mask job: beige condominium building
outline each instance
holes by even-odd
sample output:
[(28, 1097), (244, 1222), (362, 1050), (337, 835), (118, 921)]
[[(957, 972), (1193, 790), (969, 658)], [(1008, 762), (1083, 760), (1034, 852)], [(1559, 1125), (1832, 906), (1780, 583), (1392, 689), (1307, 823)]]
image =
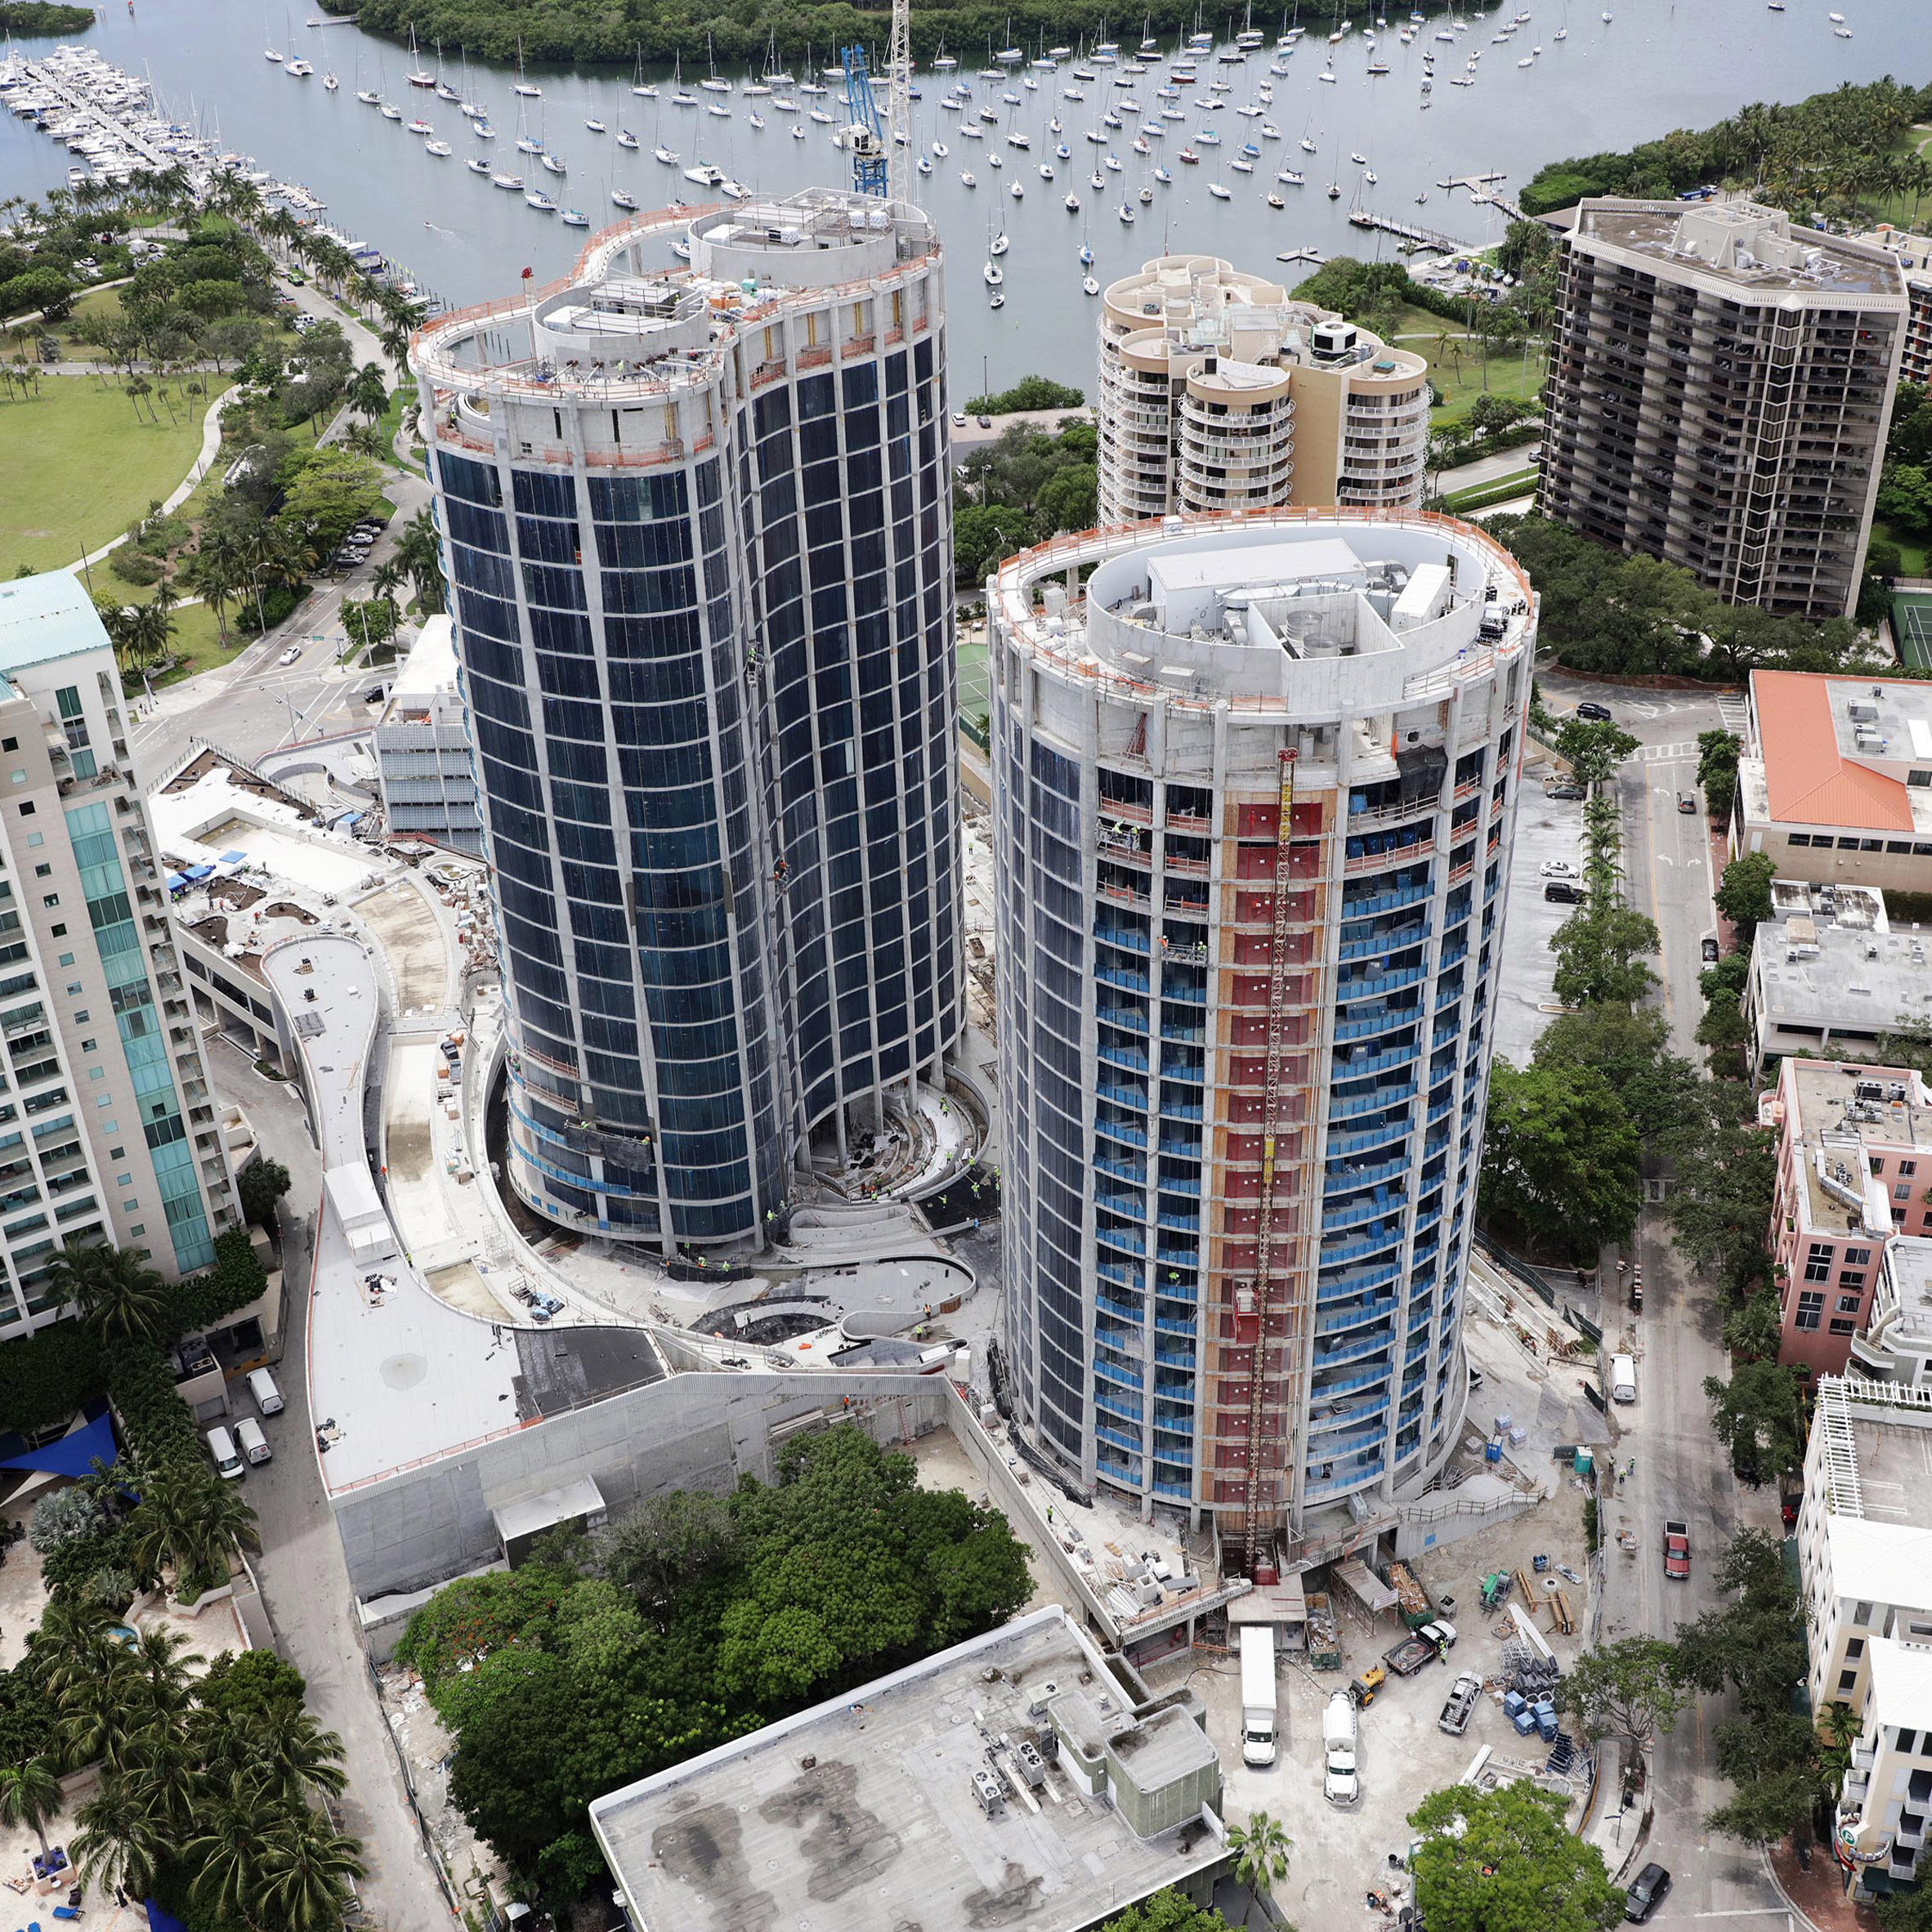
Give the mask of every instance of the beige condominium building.
[(1692, 203), (1593, 198), (1579, 204), (1563, 235), (1538, 503), (1541, 513), (1612, 544), (1679, 565), (1726, 600), (1814, 620), (1854, 610), (1876, 499), (1885, 424), (1907, 328), (1905, 271), (1888, 250), (1795, 226), (1786, 214), (1737, 200)]
[(1398, 509), (1420, 506), (1424, 491), (1429, 400), (1427, 362), (1326, 311), (1290, 298), (1283, 287), (1210, 256), (1174, 255), (1152, 261), (1106, 289), (1099, 327), (1098, 503), (1102, 525), (1164, 516), (1302, 505)]

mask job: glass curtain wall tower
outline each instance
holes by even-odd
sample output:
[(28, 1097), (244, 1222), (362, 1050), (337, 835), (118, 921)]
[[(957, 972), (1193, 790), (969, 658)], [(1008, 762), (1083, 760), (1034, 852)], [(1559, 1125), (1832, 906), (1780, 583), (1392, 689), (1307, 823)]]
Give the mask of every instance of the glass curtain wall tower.
[[(1328, 510), (1152, 525), (1061, 540), (1009, 560), (988, 586), (1005, 1170), (1002, 1233), (1013, 1379), (1023, 1428), (1079, 1479), (1243, 1528), (1250, 1466), (1268, 1530), (1347, 1500), (1385, 1499), (1441, 1462), (1465, 1406), (1461, 1293), (1480, 1154), (1492, 1002), (1535, 627), (1527, 583), (1508, 554), (1472, 527), (1426, 513)], [(1264, 1135), (1273, 1132), (1271, 1237), (1262, 1266)]]
[[(815, 190), (708, 215), (648, 217), (598, 238), (565, 284), (429, 324), (413, 356), (434, 467), (510, 1017), (508, 1178), (524, 1201), (558, 1223), (658, 1245), (743, 1243), (767, 1232), (816, 1139), (824, 1158), (843, 1159), (848, 1126), (876, 1122), (896, 1086), (937, 1068), (961, 1026), (951, 539), (940, 250), (931, 221), (908, 204)], [(689, 269), (657, 268), (673, 231), (686, 233)]]

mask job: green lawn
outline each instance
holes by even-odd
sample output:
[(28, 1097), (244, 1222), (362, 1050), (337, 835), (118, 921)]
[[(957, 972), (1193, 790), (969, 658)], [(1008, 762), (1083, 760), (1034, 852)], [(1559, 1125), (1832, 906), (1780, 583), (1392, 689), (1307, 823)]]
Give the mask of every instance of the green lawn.
[(157, 686), (171, 683), (231, 661), (239, 648), (248, 641), (235, 626), (236, 613), (232, 606), (228, 610), (230, 645), (226, 650), (220, 645), (218, 628), (212, 611), (203, 603), (177, 606), (172, 615), (174, 622), (173, 649), (186, 660), (184, 664), (154, 681)]
[(1912, 578), (1925, 578), (1932, 575), (1932, 548), (1922, 541), (1916, 541), (1896, 531), (1882, 520), (1875, 520), (1872, 529), (1872, 542), (1889, 543), (1897, 546), (1901, 556), (1901, 575)]
[[(136, 404), (118, 385), (91, 377), (42, 377), (36, 396), (0, 401), (0, 445), (7, 453), (0, 471), (0, 578), (11, 577), (22, 562), (38, 572), (68, 565), (125, 530), (156, 499), (165, 499), (181, 483), (199, 452), (203, 415), (211, 397), (227, 387), (226, 378), (208, 376), (201, 396), (183, 397), (178, 381), (164, 385), (174, 407), (174, 420), (156, 396)], [(146, 419), (150, 400), (160, 418), (157, 424)]]
[(1532, 346), (1526, 360), (1521, 344), (1491, 349), (1485, 375), (1482, 353), (1474, 343), (1462, 342), (1446, 347), (1412, 342), (1407, 345), (1429, 356), (1431, 378), (1444, 396), (1444, 403), (1432, 414), (1432, 427), (1440, 429), (1462, 419), (1476, 397), (1486, 393), (1524, 400), (1535, 396), (1542, 386), (1544, 367), (1540, 347)]

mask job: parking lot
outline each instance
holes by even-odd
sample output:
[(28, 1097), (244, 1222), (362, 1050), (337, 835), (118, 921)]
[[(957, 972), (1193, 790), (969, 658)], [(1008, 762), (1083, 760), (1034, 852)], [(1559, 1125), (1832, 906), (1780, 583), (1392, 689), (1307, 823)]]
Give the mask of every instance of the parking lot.
[(1525, 770), (1518, 814), (1505, 915), (1505, 964), (1496, 1005), (1496, 1053), (1519, 1065), (1529, 1060), (1536, 1039), (1555, 1011), (1551, 992), (1555, 963), (1547, 941), (1575, 908), (1545, 900), (1541, 867), (1545, 861), (1559, 861), (1581, 870), (1581, 802), (1549, 798), (1539, 768), (1531, 766)]

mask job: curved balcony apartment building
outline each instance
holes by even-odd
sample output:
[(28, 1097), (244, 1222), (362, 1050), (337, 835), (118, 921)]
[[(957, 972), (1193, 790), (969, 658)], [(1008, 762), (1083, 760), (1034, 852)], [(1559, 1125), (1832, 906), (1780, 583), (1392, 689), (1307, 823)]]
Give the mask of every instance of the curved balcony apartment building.
[[(1513, 559), (1476, 529), (1437, 516), (1326, 511), (1093, 533), (1008, 559), (988, 588), (1006, 1165), (1002, 1222), (1011, 1361), (1023, 1428), (1079, 1479), (1242, 1526), (1251, 1438), (1272, 1521), (1295, 1525), (1345, 1498), (1386, 1496), (1436, 1467), (1452, 1445), (1465, 1402), (1461, 1290), (1480, 1158), (1490, 1030), (1535, 629), (1529, 585)], [(1276, 968), (1282, 974), (1272, 1246), (1262, 1293), (1256, 1284), (1270, 1013)], [(1284, 958), (1273, 959), (1281, 753), (1295, 753)], [(1250, 1405), (1259, 1363), (1259, 1429)]]
[(1106, 288), (1099, 322), (1098, 501), (1102, 523), (1289, 505), (1414, 508), (1424, 497), (1429, 394), (1426, 360), (1214, 257), (1175, 256), (1158, 258)]
[[(599, 236), (566, 284), (427, 325), (414, 352), (442, 525), (510, 1021), (508, 1178), (524, 1201), (558, 1224), (658, 1245), (741, 1242), (763, 1235), (814, 1139), (843, 1156), (848, 1120), (875, 1121), (893, 1085), (938, 1066), (961, 1025), (950, 533), (941, 254), (932, 224), (911, 206), (829, 190), (644, 219)], [(687, 235), (689, 269), (660, 268), (673, 230)]]

